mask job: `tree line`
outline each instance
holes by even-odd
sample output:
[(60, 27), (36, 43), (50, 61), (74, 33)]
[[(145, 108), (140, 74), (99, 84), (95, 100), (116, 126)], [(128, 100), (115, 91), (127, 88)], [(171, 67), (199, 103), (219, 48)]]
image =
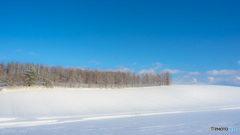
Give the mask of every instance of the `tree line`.
[(3, 61), (0, 65), (0, 85), (13, 86), (29, 86), (31, 85), (26, 83), (26, 77), (29, 67), (36, 72), (36, 78), (34, 78), (34, 84), (36, 85), (50, 87), (58, 86), (67, 87), (87, 87), (91, 88), (92, 87), (96, 88), (96, 87), (100, 88), (129, 87), (139, 87), (154, 86), (171, 85), (171, 78), (169, 72), (163, 72), (160, 74), (153, 74), (147, 73), (141, 74), (137, 74), (133, 72), (109, 71), (102, 71), (98, 69), (91, 70), (87, 69), (71, 68), (65, 68), (61, 66), (47, 66), (31, 63), (33, 64), (27, 63), (12, 62), (5, 64)]

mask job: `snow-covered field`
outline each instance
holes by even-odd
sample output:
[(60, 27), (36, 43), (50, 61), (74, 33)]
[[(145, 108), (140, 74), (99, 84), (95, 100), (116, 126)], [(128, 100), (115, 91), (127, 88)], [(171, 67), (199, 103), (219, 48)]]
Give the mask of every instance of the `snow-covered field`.
[[(105, 134), (137, 134), (192, 134), (240, 134), (240, 87), (204, 85), (198, 85), (194, 86), (188, 85), (176, 85), (178, 86), (126, 89), (100, 90), (79, 90), (49, 89), (23, 90), (7, 90), (0, 93), (0, 134), (49, 135), (55, 134), (58, 135)], [(211, 126), (218, 127), (238, 128), (238, 131), (210, 131)]]

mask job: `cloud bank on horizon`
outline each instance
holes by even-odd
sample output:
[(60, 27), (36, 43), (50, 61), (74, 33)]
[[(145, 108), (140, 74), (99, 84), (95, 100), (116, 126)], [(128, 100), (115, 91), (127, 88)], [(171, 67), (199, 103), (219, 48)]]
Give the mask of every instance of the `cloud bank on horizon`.
[[(235, 70), (231, 69), (221, 69), (219, 70), (210, 70), (202, 73), (198, 72), (193, 72), (177, 70), (170, 70), (168, 71), (172, 74), (177, 74), (173, 76), (173, 84), (206, 84), (221, 85), (240, 86), (240, 69)], [(178, 71), (179, 72), (174, 72), (174, 71)], [(181, 73), (180, 75), (178, 74)], [(238, 62), (239, 64), (239, 61)]]
[[(146, 74), (144, 73), (153, 74), (160, 73), (164, 71), (164, 72), (167, 71), (172, 75), (172, 80), (173, 84), (189, 84), (194, 85), (194, 84), (198, 85), (200, 84), (205, 85), (203, 84), (210, 85), (225, 85), (236, 86), (240, 86), (240, 69), (235, 70), (231, 69), (210, 70), (209, 71), (201, 72), (203, 73), (196, 71), (185, 71), (177, 69), (174, 69), (164, 68), (163, 64), (162, 64), (159, 62), (155, 63), (153, 63), (151, 68), (145, 69), (143, 69), (137, 72), (139, 74)], [(134, 72), (134, 69), (130, 69), (126, 67), (120, 66), (118, 66), (122, 68), (117, 68), (115, 71), (117, 70), (125, 72)], [(236, 62), (239, 63), (239, 62), (240, 61)], [(124, 69), (126, 70), (121, 70)]]

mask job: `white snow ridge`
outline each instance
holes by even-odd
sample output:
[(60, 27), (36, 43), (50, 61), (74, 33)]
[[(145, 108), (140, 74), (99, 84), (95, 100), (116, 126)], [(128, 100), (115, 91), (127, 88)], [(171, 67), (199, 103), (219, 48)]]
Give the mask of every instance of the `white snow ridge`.
[[(143, 134), (147, 135), (154, 134), (160, 135), (175, 134), (240, 134), (240, 87), (205, 85), (175, 85), (177, 86), (126, 89), (100, 90), (76, 90), (54, 89), (18, 90), (7, 90), (4, 92), (0, 92), (0, 134), (31, 135), (84, 135), (91, 134), (103, 135), (108, 134), (139, 135)], [(237, 129), (239, 130), (217, 131), (211, 131), (211, 127), (228, 127), (228, 129)]]

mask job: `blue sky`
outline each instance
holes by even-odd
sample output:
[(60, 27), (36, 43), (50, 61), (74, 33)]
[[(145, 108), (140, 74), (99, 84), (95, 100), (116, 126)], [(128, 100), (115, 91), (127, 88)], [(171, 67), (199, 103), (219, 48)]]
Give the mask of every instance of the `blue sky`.
[(134, 1), (128, 0), (119, 1), (101, 0), (91, 1), (93, 0), (53, 0), (30, 1), (20, 0), (0, 1), (0, 44), (1, 50), (0, 57), (0, 61), (11, 62), (9, 61), (32, 62), (46, 65), (63, 66), (69, 66), (94, 69), (132, 71), (139, 73), (156, 73), (167, 70), (171, 72), (174, 79), (174, 84), (212, 84), (233, 85), (240, 86), (240, 7), (240, 2), (237, 0), (220, 0), (216, 1), (202, 0), (170, 0), (166, 1), (146, 0), (138, 0)]

